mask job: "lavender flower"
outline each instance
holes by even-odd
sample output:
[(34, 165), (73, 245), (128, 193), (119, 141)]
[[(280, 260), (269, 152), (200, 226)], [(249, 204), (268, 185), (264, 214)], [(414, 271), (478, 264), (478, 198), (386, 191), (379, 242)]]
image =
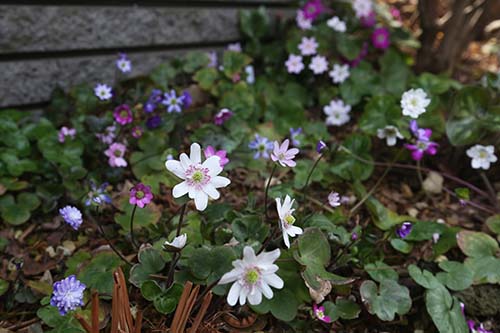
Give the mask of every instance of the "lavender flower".
[(66, 136), (70, 136), (73, 140), (76, 134), (76, 129), (72, 128), (69, 128), (65, 126), (63, 126), (58, 133), (58, 140), (60, 143), (64, 143), (65, 141)]
[(339, 193), (335, 192), (332, 191), (328, 196), (328, 201), (331, 207), (337, 207), (341, 205), (341, 199)]
[(139, 126), (134, 126), (136, 127), (132, 128), (131, 133), (134, 138), (139, 138), (143, 135), (143, 131), (141, 127)]
[(161, 103), (167, 106), (167, 110), (169, 113), (174, 112), (180, 113), (181, 112), (185, 97), (183, 96), (177, 96), (175, 90), (171, 90), (170, 94), (169, 92), (164, 94), (164, 99)]
[(146, 124), (146, 125), (149, 129), (153, 129), (158, 127), (161, 125), (162, 119), (160, 116), (156, 115), (147, 119)]
[(212, 68), (216, 68), (217, 66), (218, 61), (217, 58), (217, 53), (214, 51), (210, 51), (212, 52), (208, 52), (208, 56), (210, 61), (209, 62), (207, 66), (207, 67)]
[(226, 108), (223, 108), (215, 115), (214, 120), (214, 124), (220, 126), (226, 121), (232, 117), (233, 113), (233, 112)]
[(412, 152), (412, 158), (416, 161), (421, 160), (425, 154), (432, 155), (436, 155), (437, 151), (438, 144), (429, 140), (432, 134), (432, 129), (424, 129), (418, 128), (417, 122), (413, 119), (410, 123), (410, 130), (415, 138), (416, 140), (415, 144), (405, 144), (404, 146)]
[(86, 287), (83, 283), (76, 279), (75, 275), (71, 275), (66, 278), (62, 280), (55, 282), (53, 286), (53, 291), (52, 296), (50, 301), (50, 305), (57, 307), (61, 315), (66, 315), (70, 311), (74, 310), (84, 304), (83, 297), (83, 293)]
[(325, 9), (323, 5), (320, 0), (309, 0), (304, 6), (302, 10), (302, 11), (304, 18), (313, 21), (322, 13)]
[(302, 128), (298, 127), (300, 128), (294, 129), (295, 128), (290, 128), (290, 135), (291, 141), (293, 146), (298, 146), (300, 145), (300, 141), (296, 138), (302, 133)]
[(255, 134), (255, 140), (251, 142), (250, 143), (248, 147), (251, 149), (256, 151), (254, 155), (254, 159), (258, 159), (261, 157), (266, 158), (264, 159), (269, 159), (270, 156), (269, 153), (273, 148), (273, 143), (269, 141), (269, 139), (265, 137), (261, 137), (259, 134)]
[(131, 61), (130, 61), (125, 53), (119, 53), (119, 58), (116, 62), (117, 68), (123, 73), (127, 73), (131, 71), (132, 67)]
[(313, 310), (315, 317), (322, 321), (326, 323), (331, 323), (331, 319), (329, 316), (325, 315), (325, 310), (323, 306), (319, 306), (315, 304), (313, 306)]
[(327, 146), (325, 142), (321, 140), (319, 140), (316, 146), (316, 151), (319, 153), (321, 153), (322, 150), (326, 148), (327, 148)]
[(110, 144), (113, 142), (116, 135), (115, 134), (116, 128), (113, 124), (113, 126), (107, 126), (104, 133), (97, 133), (96, 136), (101, 142), (109, 145)]
[(376, 23), (376, 15), (374, 11), (371, 11), (368, 15), (360, 17), (360, 21), (363, 27), (368, 28), (369, 28), (373, 27)]
[(103, 101), (111, 99), (112, 95), (112, 91), (111, 87), (105, 84), (97, 84), (95, 88), (94, 87), (94, 92), (96, 96), (97, 97), (101, 100)]
[(405, 222), (396, 230), (396, 234), (401, 238), (406, 238), (409, 234), (411, 231), (413, 226), (411, 222)]
[(183, 103), (183, 107), (187, 109), (188, 108), (191, 106), (192, 102), (192, 97), (188, 90), (184, 90), (182, 95), (184, 98)]
[(161, 90), (157, 89), (153, 89), (145, 105), (144, 109), (147, 113), (151, 113), (152, 112), (156, 109), (157, 105), (163, 101), (163, 93)]
[(74, 230), (78, 230), (83, 221), (81, 212), (78, 208), (68, 205), (63, 208), (59, 209), (59, 212), (62, 217), (66, 223), (68, 223)]
[(299, 154), (299, 149), (295, 148), (289, 149), (289, 140), (287, 139), (280, 145), (278, 141), (274, 141), (274, 148), (271, 157), (272, 160), (279, 163), (282, 167), (296, 167), (296, 162), (294, 161), (295, 155)]
[(87, 206), (94, 205), (99, 206), (105, 203), (110, 203), (112, 202), (111, 198), (107, 192), (106, 189), (108, 185), (108, 183), (106, 182), (97, 187), (95, 183), (96, 182), (90, 181), (90, 190), (87, 195), (87, 200), (86, 198), (85, 205)]

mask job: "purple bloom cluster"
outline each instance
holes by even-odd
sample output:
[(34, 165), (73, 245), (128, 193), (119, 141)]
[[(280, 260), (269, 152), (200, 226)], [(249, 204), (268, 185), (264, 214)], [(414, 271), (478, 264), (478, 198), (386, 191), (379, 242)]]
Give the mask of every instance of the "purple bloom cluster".
[(411, 231), (413, 226), (411, 222), (405, 222), (396, 230), (396, 234), (401, 238), (406, 238), (409, 234)]
[(72, 275), (60, 281), (55, 282), (53, 286), (53, 291), (52, 296), (50, 301), (50, 305), (57, 307), (61, 315), (66, 315), (70, 311), (74, 310), (84, 304), (83, 297), (83, 293), (86, 287), (83, 283), (76, 279), (75, 275)]
[(405, 144), (405, 147), (411, 151), (412, 157), (415, 161), (421, 160), (425, 154), (432, 155), (436, 155), (437, 151), (438, 144), (430, 140), (432, 133), (432, 129), (423, 129), (418, 127), (416, 120), (412, 120), (410, 123), (410, 130), (415, 140), (415, 144)]
[(71, 206), (68, 205), (63, 208), (59, 209), (59, 214), (63, 217), (64, 221), (70, 225), (74, 230), (78, 230), (83, 221), (81, 212), (78, 208)]

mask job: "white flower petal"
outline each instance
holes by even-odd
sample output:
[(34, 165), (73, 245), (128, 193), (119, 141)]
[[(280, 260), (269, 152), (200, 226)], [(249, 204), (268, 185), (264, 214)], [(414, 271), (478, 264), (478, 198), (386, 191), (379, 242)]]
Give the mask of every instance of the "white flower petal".
[(262, 277), (264, 281), (272, 287), (279, 289), (283, 288), (284, 284), (283, 280), (277, 275), (276, 274), (272, 274), (270, 275), (265, 275)]
[(182, 166), (180, 162), (175, 160), (169, 160), (165, 162), (165, 165), (168, 171), (172, 172), (173, 174), (182, 179), (185, 179), (185, 170)]
[(210, 157), (202, 163), (202, 167), (209, 169), (209, 176), (214, 177), (221, 173), (223, 169), (220, 165), (220, 157), (215, 155)]
[(189, 158), (185, 153), (182, 153), (180, 156), (180, 162), (183, 169), (185, 170), (189, 168), (189, 166), (193, 164)]
[(195, 193), (194, 191), (194, 196), (195, 206), (197, 210), (201, 211), (205, 210), (208, 204), (208, 196), (205, 192), (201, 191), (196, 191)]
[(246, 303), (246, 299), (248, 294), (248, 290), (247, 288), (243, 288), (240, 290), (239, 301), (240, 305), (244, 305)]
[(220, 176), (216, 176), (211, 179), (211, 183), (215, 188), (219, 188), (228, 186), (231, 182), (228, 178)]
[(257, 305), (261, 303), (262, 299), (262, 293), (259, 291), (261, 290), (256, 290), (255, 292), (248, 295), (248, 300), (251, 305)]
[(193, 143), (190, 147), (190, 159), (193, 164), (200, 164), (201, 162), (201, 148), (199, 144), (197, 143)]
[(227, 301), (230, 306), (234, 306), (237, 302), (239, 298), (241, 289), (242, 286), (237, 282), (235, 282), (231, 287), (228, 294), (227, 299)]
[(219, 281), (218, 284), (226, 284), (238, 280), (240, 276), (243, 272), (241, 269), (234, 269), (224, 274)]
[(264, 252), (260, 253), (257, 257), (257, 261), (258, 260), (260, 265), (269, 265), (271, 264), (279, 258), (281, 253), (280, 252), (280, 248), (279, 250), (278, 248), (274, 250), (269, 252)]
[(263, 282), (262, 282), (260, 286), (260, 289), (264, 295), (267, 299), (271, 299), (273, 296), (273, 292), (272, 290), (267, 283)]
[(290, 244), (288, 232), (284, 229), (283, 230), (283, 239), (285, 244), (287, 248), (290, 248)]
[(184, 195), (190, 191), (189, 185), (188, 185), (186, 181), (184, 181), (180, 183), (176, 185), (175, 185), (172, 191), (172, 194), (174, 198), (178, 198)]
[(210, 184), (206, 184), (203, 188), (203, 191), (211, 198), (215, 200), (219, 199), (220, 195), (220, 194), (213, 185), (209, 183)]

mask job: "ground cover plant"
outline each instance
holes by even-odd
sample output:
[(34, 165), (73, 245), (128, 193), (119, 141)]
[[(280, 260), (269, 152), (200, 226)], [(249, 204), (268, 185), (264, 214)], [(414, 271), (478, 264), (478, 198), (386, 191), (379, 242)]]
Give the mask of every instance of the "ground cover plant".
[[(241, 12), (241, 29), (246, 39), (218, 53), (194, 52), (159, 66), (148, 76), (134, 78), (132, 57), (120, 53), (115, 63), (117, 75), (106, 82), (89, 82), (65, 92), (55, 90), (51, 104), (41, 115), (6, 109), (0, 113), (0, 200), (2, 265), (0, 271), (1, 324), (10, 332), (30, 327), (33, 332), (66, 332), (129, 331), (140, 326), (144, 332), (158, 332), (184, 325), (200, 332), (264, 331), (283, 332), (499, 332), (500, 254), (499, 244), (500, 222), (498, 155), (500, 120), (500, 76), (486, 73), (480, 81), (463, 84), (444, 74), (416, 73), (411, 68), (418, 42), (402, 24), (397, 9), (363, 0), (349, 2), (312, 0), (303, 4), (291, 20), (276, 21), (263, 9)], [(190, 294), (193, 302), (182, 321), (180, 317)]]

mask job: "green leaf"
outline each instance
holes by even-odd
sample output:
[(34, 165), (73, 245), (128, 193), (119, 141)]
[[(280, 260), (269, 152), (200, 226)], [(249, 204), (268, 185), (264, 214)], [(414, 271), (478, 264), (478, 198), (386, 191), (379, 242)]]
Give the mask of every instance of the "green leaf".
[(444, 75), (437, 75), (429, 73), (423, 73), (417, 78), (417, 82), (416, 86), (421, 88), (427, 92), (431, 94), (435, 94), (437, 95), (442, 94), (446, 92), (452, 88), (459, 88), (462, 86), (458, 82)]
[(494, 284), (496, 283), (500, 283), (500, 258), (496, 258), (492, 256), (488, 256), (484, 257), (479, 257), (467, 258), (465, 261), (465, 265), (473, 272), (474, 276), (474, 283), (490, 283)]
[(0, 280), (0, 296), (1, 296), (6, 293), (9, 288), (9, 282), (5, 280), (1, 279)]
[(210, 250), (206, 248), (199, 248), (194, 250), (190, 257), (188, 261), (188, 265), (191, 272), (194, 276), (200, 279), (207, 279), (210, 274), (212, 268), (209, 264)]
[(356, 134), (352, 134), (344, 141), (343, 145), (336, 154), (331, 170), (335, 174), (346, 180), (358, 180), (362, 181), (368, 179), (372, 174), (374, 167), (372, 163), (360, 161), (360, 158), (372, 162), (373, 159), (370, 153), (371, 147), (371, 141), (369, 137), (365, 135)]
[(489, 229), (493, 232), (500, 235), (500, 215), (498, 214), (488, 218), (486, 221), (486, 223)]
[(436, 276), (439, 281), (447, 286), (450, 290), (458, 291), (466, 289), (472, 285), (474, 276), (472, 271), (467, 267), (463, 264), (459, 262), (449, 261), (444, 261), (439, 263), (439, 267), (447, 273), (441, 272), (436, 275)]
[(248, 37), (253, 40), (257, 40), (265, 36), (268, 32), (270, 28), (270, 19), (268, 13), (264, 7), (260, 7), (256, 10), (247, 10), (241, 11), (240, 16), (240, 23), (241, 31)]
[(227, 78), (232, 79), (234, 75), (241, 72), (245, 66), (251, 63), (251, 58), (244, 54), (245, 53), (230, 51), (225, 51), (223, 57), (223, 66), (224, 70), (223, 71)]
[(439, 287), (427, 290), (425, 294), (426, 307), (429, 314), (440, 333), (468, 333), (469, 331), (465, 318), (461, 311), (459, 299), (451, 296), (447, 289), (441, 285)]
[(361, 130), (371, 135), (376, 135), (378, 129), (382, 129), (387, 126), (390, 125), (401, 128), (408, 125), (403, 123), (403, 119), (401, 115), (401, 110), (395, 97), (388, 95), (384, 95), (382, 96), (375, 96), (369, 100), (369, 101), (365, 106), (363, 113), (359, 121), (359, 125)]
[(399, 276), (397, 272), (385, 263), (381, 261), (377, 261), (377, 262), (365, 265), (364, 267), (365, 271), (369, 274), (372, 279), (378, 282), (382, 282), (382, 281), (387, 279), (397, 281)]
[(198, 82), (201, 88), (208, 91), (212, 88), (215, 82), (218, 78), (219, 76), (218, 71), (214, 68), (203, 68), (196, 72), (196, 73), (193, 79), (197, 82)]
[(150, 280), (150, 275), (155, 274), (159, 272), (164, 268), (166, 263), (161, 254), (159, 250), (153, 249), (155, 248), (149, 246), (145, 246), (140, 249), (138, 255), (138, 263), (131, 268), (130, 273), (129, 281), (136, 286), (140, 288), (145, 281)]
[[(401, 53), (392, 48), (390, 48), (379, 60), (381, 70), (380, 74), (382, 78), (381, 83), (384, 89), (389, 93), (399, 96), (406, 90), (408, 78), (412, 74)], [(401, 118), (400, 114), (396, 119)]]
[(293, 292), (286, 288), (284, 289), (275, 291), (272, 299), (268, 299), (264, 297), (262, 301), (259, 305), (250, 305), (251, 308), (258, 313), (264, 313), (271, 312), (272, 315), (278, 319), (284, 321), (291, 321), (296, 317), (298, 309), (299, 304), (295, 297)]
[(231, 225), (234, 237), (241, 243), (251, 243), (252, 241), (263, 242), (269, 233), (269, 225), (262, 223), (261, 217), (257, 215), (245, 215), (235, 219)]
[[(134, 218), (134, 229), (142, 227), (148, 227), (155, 224), (160, 220), (161, 214), (160, 209), (152, 202), (143, 208), (137, 207)], [(114, 217), (115, 222), (119, 224), (123, 229), (124, 232), (126, 233), (130, 232), (130, 221), (133, 210), (135, 206), (130, 204), (129, 203), (128, 197), (125, 196), (120, 199), (118, 204), (119, 206), (120, 212), (115, 214)]]
[(63, 333), (67, 332), (78, 333), (84, 333), (86, 332), (78, 321), (73, 315), (69, 314), (64, 316), (60, 315), (56, 307), (50, 306), (46, 306), (38, 309), (37, 311), (37, 315), (45, 324), (54, 329), (44, 332), (51, 333)]
[(369, 63), (362, 61), (357, 67), (351, 69), (349, 78), (340, 86), (340, 91), (343, 101), (350, 105), (355, 105), (359, 103), (363, 96), (375, 94), (379, 88), (377, 84), (377, 74)]
[(78, 275), (79, 280), (83, 282), (89, 289), (95, 289), (100, 293), (106, 293), (111, 294), (113, 287), (113, 273), (117, 267), (119, 267), (121, 263), (121, 259), (116, 254), (109, 252), (102, 252), (93, 257), (88, 265), (82, 269), (82, 270)]
[(359, 54), (361, 50), (362, 45), (360, 40), (348, 34), (336, 34), (335, 36), (336, 42), (336, 46), (342, 55), (349, 60), (354, 60)]
[(395, 280), (383, 280), (380, 284), (380, 288), (377, 287), (376, 283), (370, 280), (368, 280), (363, 282), (360, 288), (360, 293), (363, 301), (369, 313), (376, 314), (382, 321), (390, 321), (394, 320), (395, 314), (404, 315), (410, 310), (412, 302), (410, 296), (408, 288), (400, 285)]
[(324, 302), (323, 305), (325, 309), (325, 314), (331, 318), (329, 319), (333, 322), (341, 318), (346, 320), (350, 320), (354, 319), (358, 317), (361, 310), (360, 306), (356, 303), (350, 300), (344, 299), (337, 299), (335, 303), (328, 301)]
[(413, 245), (410, 243), (398, 238), (393, 238), (395, 239), (391, 239), (390, 243), (393, 248), (402, 253), (407, 254), (411, 252), (413, 248)]
[(434, 233), (442, 234), (448, 227), (444, 224), (432, 221), (417, 221), (413, 223), (412, 229), (409, 235), (404, 239), (407, 241), (418, 241), (431, 240)]
[(477, 232), (464, 230), (459, 232), (457, 236), (457, 242), (459, 247), (466, 256), (473, 257), (483, 257), (494, 256), (499, 250), (499, 246), (496, 240), (490, 236), (482, 232)]
[(162, 291), (161, 287), (158, 285), (156, 281), (151, 280), (147, 280), (142, 283), (142, 284), (140, 288), (142, 296), (147, 300), (149, 301), (153, 301)]
[(441, 284), (437, 278), (430, 272), (426, 270), (422, 269), (413, 264), (408, 267), (408, 272), (411, 278), (418, 284), (427, 289), (432, 289), (437, 288), (441, 286)]
[(175, 310), (178, 303), (180, 299), (183, 289), (182, 285), (175, 283), (170, 288), (158, 295), (154, 298), (153, 303), (157, 311), (163, 314), (167, 314), (171, 313)]
[(188, 53), (183, 57), (184, 63), (184, 64), (182, 68), (186, 73), (193, 73), (197, 70), (209, 64), (210, 60), (206, 52), (198, 51), (193, 51)]
[(169, 85), (170, 81), (174, 79), (177, 74), (177, 72), (175, 68), (171, 65), (167, 63), (158, 66), (154, 69), (152, 71), (150, 76), (156, 86), (158, 86), (163, 90), (167, 90)]
[(3, 219), (9, 223), (13, 225), (19, 225), (24, 223), (28, 221), (31, 215), (31, 211), (35, 210), (40, 204), (40, 201), (36, 195), (32, 193), (27, 192), (23, 192), (17, 196), (16, 201), (12, 195), (7, 195), (0, 197), (0, 212)]

